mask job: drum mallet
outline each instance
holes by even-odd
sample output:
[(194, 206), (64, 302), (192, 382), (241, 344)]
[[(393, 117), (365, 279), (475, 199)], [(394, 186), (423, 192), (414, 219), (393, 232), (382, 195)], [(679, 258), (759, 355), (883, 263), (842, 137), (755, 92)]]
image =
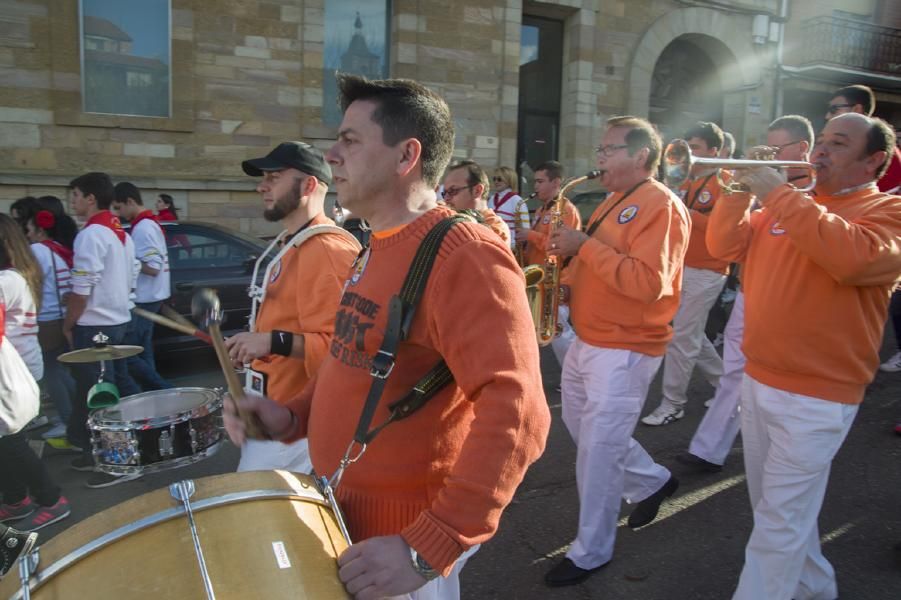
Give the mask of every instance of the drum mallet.
[(163, 326), (195, 337), (211, 345), (213, 344), (210, 335), (194, 327), (180, 323), (161, 315), (136, 307), (132, 310), (134, 314)]
[(263, 439), (268, 439), (265, 430), (256, 415), (248, 413), (241, 408), (240, 401), (245, 398), (244, 389), (240, 382), (237, 374), (234, 370), (221, 331), (222, 312), (219, 298), (214, 290), (206, 288), (197, 291), (193, 297), (191, 305), (194, 318), (199, 322), (201, 327), (206, 327), (225, 377), (229, 393), (239, 416), (244, 423), (248, 438)]

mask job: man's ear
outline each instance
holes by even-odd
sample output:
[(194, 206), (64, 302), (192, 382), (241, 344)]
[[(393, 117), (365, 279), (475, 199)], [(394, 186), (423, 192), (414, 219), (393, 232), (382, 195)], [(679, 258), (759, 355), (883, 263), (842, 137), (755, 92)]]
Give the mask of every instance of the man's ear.
[(872, 173), (874, 177), (885, 163), (886, 159), (888, 155), (886, 151), (877, 151), (867, 157), (866, 161), (867, 171)]
[(418, 164), (421, 168), (422, 144), (417, 138), (409, 138), (399, 142), (400, 154), (397, 165), (397, 171), (398, 175), (405, 176), (409, 174)]

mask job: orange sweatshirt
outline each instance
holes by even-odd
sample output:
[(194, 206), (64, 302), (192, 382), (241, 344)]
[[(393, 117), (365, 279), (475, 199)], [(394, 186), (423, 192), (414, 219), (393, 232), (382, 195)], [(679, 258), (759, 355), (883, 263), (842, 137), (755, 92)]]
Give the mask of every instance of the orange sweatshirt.
[[(349, 240), (337, 234), (325, 233), (310, 237), (300, 246), (285, 253), (278, 264), (272, 268), (264, 300), (260, 307), (255, 328), (259, 333), (281, 330), (303, 335), (305, 358), (299, 359), (274, 354), (253, 360), (251, 368), (267, 375), (267, 395), (275, 400), (283, 403), (297, 394), (306, 384), (319, 367), (328, 351), (328, 343), (334, 330), (335, 313), (343, 284), (359, 251)], [(323, 214), (318, 214), (309, 225), (335, 224)]]
[[(546, 258), (547, 242), (551, 226), (551, 219), (553, 211), (553, 201), (537, 209), (532, 228), (527, 233), (526, 264), (543, 264)], [(579, 212), (569, 199), (564, 198), (562, 219), (565, 226), (572, 229), (581, 229), (581, 218)]]
[[(542, 453), (551, 421), (542, 388), (537, 347), (522, 274), (508, 247), (482, 224), (460, 222), (445, 237), (420, 302), (407, 341), (399, 345), (396, 366), (388, 380), (372, 423), (374, 427), (388, 418), (387, 406), (405, 395), (419, 379), (443, 357), (456, 381), (437, 394), (417, 413), (385, 428), (369, 446), (362, 458), (347, 469), (336, 492), (354, 540), (398, 533), (434, 567), (446, 575), (461, 552), (494, 536), (500, 515), (532, 462)], [(342, 294), (331, 349), (312, 383), (288, 405), (299, 416), (295, 439), (308, 435), (312, 460), (316, 473), (333, 474), (353, 435), (372, 381), (369, 371), (372, 357), (381, 346), (391, 297), (399, 292), (418, 245), (434, 224), (454, 212), (439, 206), (387, 237), (374, 237), (370, 252), (360, 259)]]
[[(689, 209), (692, 223), (691, 236), (687, 253), (685, 259), (685, 266), (700, 269), (705, 269), (727, 274), (729, 263), (718, 259), (709, 253), (704, 236), (708, 226), (709, 214), (724, 194), (715, 174), (700, 177), (694, 180), (689, 180), (680, 187), (679, 194), (685, 204)], [(726, 173), (723, 178), (728, 181), (731, 177)]]
[(690, 218), (685, 207), (669, 189), (655, 180), (648, 180), (623, 201), (623, 193), (614, 193), (598, 206), (588, 223), (588, 229), (598, 219), (607, 215), (588, 241), (584, 243), (566, 271), (564, 281), (570, 285), (570, 313), (574, 328), (580, 339), (594, 346), (629, 350), (653, 356), (662, 356), (673, 333), (670, 323), (679, 305), (683, 263), (690, 233)]
[(881, 193), (873, 186), (843, 195), (810, 197), (784, 184), (769, 194), (762, 209), (751, 213), (746, 195), (720, 202), (712, 214), (706, 240), (712, 252), (723, 259), (744, 262), (745, 324), (743, 351), (747, 358), (746, 373), (762, 383), (785, 391), (848, 404), (860, 403), (877, 367), (890, 292), (901, 274), (901, 198)]

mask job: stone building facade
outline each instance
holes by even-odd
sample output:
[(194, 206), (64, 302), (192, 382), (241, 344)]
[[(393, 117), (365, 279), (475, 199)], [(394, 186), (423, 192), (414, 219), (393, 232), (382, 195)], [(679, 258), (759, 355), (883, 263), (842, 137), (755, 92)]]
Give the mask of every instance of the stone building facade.
[[(718, 121), (744, 145), (759, 142), (790, 84), (778, 76), (780, 20), (791, 22), (780, 0), (545, 0), (391, 0), (388, 10), (390, 76), (417, 79), (445, 96), (456, 118), (456, 157), (471, 157), (489, 168), (556, 156), (572, 174), (590, 170), (605, 118), (626, 113), (648, 116), (668, 135), (676, 135), (697, 118)], [(322, 123), (326, 4), (343, 0), (171, 0), (171, 115), (165, 118), (95, 114), (83, 111), (78, 1), (70, 0), (0, 0), (0, 211), (21, 195), (64, 194), (69, 179), (89, 170), (101, 170), (139, 185), (151, 199), (155, 192), (170, 192), (189, 219), (214, 221), (249, 233), (271, 233), (273, 227), (262, 220), (253, 181), (241, 174), (240, 160), (261, 155), (283, 139), (304, 139), (323, 149), (333, 141), (336, 128)], [(542, 89), (546, 81), (555, 85), (546, 106), (526, 114), (530, 97), (521, 90)], [(533, 32), (557, 31), (532, 49), (525, 41)], [(530, 70), (529, 63), (555, 57), (552, 63)], [(793, 0), (790, 5), (825, 5), (817, 0)]]

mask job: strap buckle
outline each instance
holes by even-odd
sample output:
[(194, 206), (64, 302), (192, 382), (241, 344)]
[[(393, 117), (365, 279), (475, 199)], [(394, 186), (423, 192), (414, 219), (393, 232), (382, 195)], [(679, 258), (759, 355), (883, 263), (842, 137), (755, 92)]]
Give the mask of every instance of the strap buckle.
[(379, 349), (372, 361), (372, 365), (370, 371), (370, 375), (375, 378), (386, 380), (390, 375), (395, 365), (395, 355), (386, 351)]

